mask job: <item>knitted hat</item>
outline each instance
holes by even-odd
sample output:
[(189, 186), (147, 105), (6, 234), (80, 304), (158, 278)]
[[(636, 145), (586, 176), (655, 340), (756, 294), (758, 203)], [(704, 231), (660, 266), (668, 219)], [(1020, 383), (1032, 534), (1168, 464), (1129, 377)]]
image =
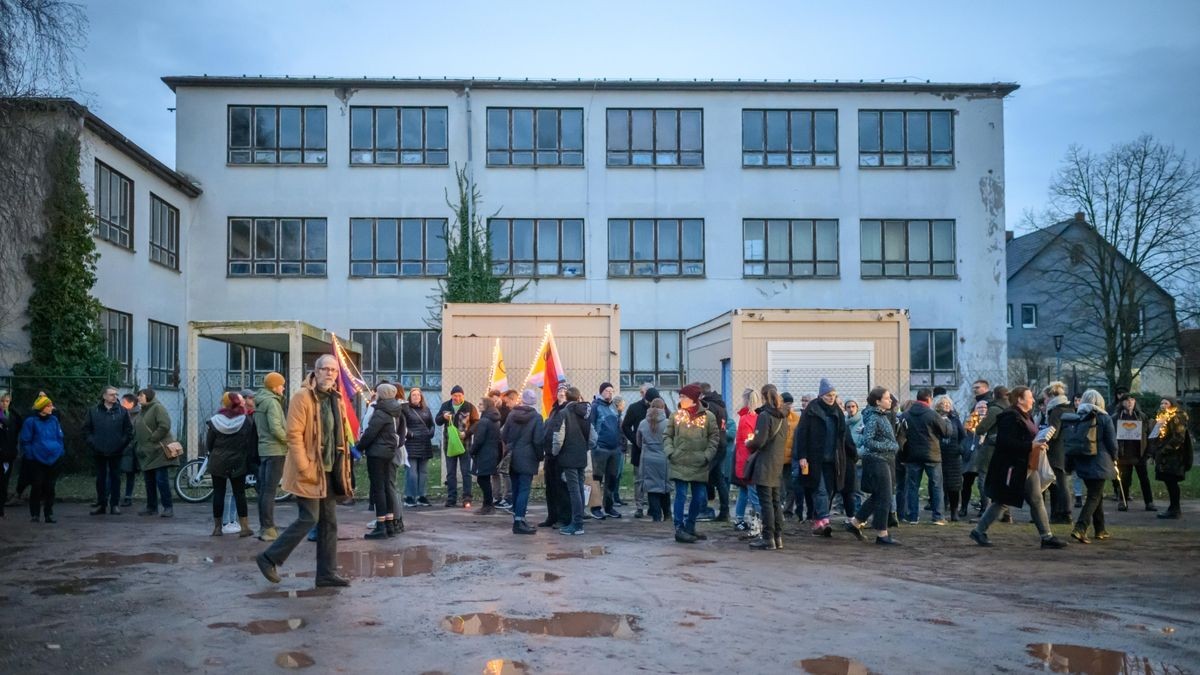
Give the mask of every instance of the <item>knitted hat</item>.
[(277, 387), (285, 384), (285, 378), (280, 373), (274, 372), (269, 372), (264, 379), (264, 387), (269, 390), (273, 390)]
[(397, 390), (395, 386), (389, 383), (379, 384), (376, 390), (379, 399), (384, 400), (395, 399), (397, 395)]
[(783, 403), (794, 403), (794, 399), (793, 395), (789, 392), (785, 392), (781, 395), (781, 399)]
[(605, 390), (613, 387), (612, 383), (606, 382), (602, 382), (599, 388), (599, 394), (603, 394)]
[(698, 384), (692, 383), (685, 386), (678, 390), (679, 394), (690, 399), (695, 402), (699, 402), (702, 391)]
[(653, 387), (647, 389), (644, 399), (648, 402), (661, 398), (661, 396), (657, 389)]
[(450, 392), (451, 395), (458, 394), (465, 394), (463, 388), (459, 385), (455, 385)]
[(224, 409), (230, 409), (243, 406), (242, 396), (237, 392), (226, 392), (222, 395), (221, 402), (221, 407)]
[(535, 391), (531, 389), (527, 389), (522, 392), (521, 397), (522, 404), (528, 406), (534, 406), (537, 402), (537, 395)]
[(36, 399), (33, 405), (33, 409), (39, 412), (48, 406), (52, 405), (51, 399), (47, 396), (43, 394)]
[(836, 388), (827, 378), (823, 378), (820, 380), (818, 396), (824, 396), (830, 393), (836, 393)]

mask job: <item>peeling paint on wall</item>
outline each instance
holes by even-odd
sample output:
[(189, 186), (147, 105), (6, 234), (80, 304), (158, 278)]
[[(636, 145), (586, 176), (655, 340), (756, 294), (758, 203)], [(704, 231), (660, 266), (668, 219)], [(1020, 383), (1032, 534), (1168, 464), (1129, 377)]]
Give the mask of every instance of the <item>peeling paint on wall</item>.
[(338, 98), (342, 105), (340, 106), (341, 116), (346, 117), (348, 107), (351, 98), (357, 93), (358, 89), (345, 87), (340, 87), (333, 90), (335, 97)]

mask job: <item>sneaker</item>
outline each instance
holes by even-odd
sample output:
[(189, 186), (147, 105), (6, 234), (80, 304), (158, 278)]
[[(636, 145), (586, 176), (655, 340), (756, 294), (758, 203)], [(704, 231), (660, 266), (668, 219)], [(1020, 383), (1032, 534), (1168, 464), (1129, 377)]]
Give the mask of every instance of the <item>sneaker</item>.
[(1168, 509), (1167, 511), (1158, 513), (1156, 517), (1159, 519), (1181, 519), (1181, 514), (1179, 511), (1175, 511)]
[(1072, 530), (1070, 536), (1077, 541), (1082, 544), (1089, 544), (1091, 543), (1090, 539), (1086, 536), (1086, 531)]
[(110, 507), (109, 512), (110, 515), (121, 515), (121, 510), (119, 506), (114, 505)]
[(699, 522), (710, 522), (714, 520), (716, 516), (715, 510), (709, 508), (703, 510), (696, 519)]
[(1096, 540), (1105, 541), (1111, 539), (1111, 534), (1106, 531), (1103, 531), (1096, 534), (1095, 537)]
[(969, 534), (970, 538), (980, 546), (985, 547), (989, 547), (993, 546), (986, 534), (981, 533), (976, 530), (972, 529)]
[(943, 526), (947, 525), (947, 521), (944, 519), (933, 520), (932, 524), (936, 526)]
[(843, 529), (852, 534), (860, 541), (865, 541), (866, 539), (860, 527), (856, 527), (852, 522), (847, 521), (843, 523)]
[(682, 529), (676, 529), (674, 537), (677, 543), (693, 544), (697, 541), (697, 537)]
[(643, 509), (638, 509), (635, 511), (634, 518), (636, 519), (640, 519), (644, 518), (644, 513)]
[(576, 536), (584, 534), (584, 530), (581, 526), (569, 525), (560, 529), (559, 532), (560, 534), (570, 536)]
[(230, 522), (232, 523), (227, 523), (222, 526), (222, 532), (225, 534), (238, 534), (241, 530), (240, 526), (235, 522)]
[(315, 587), (319, 588), (332, 587), (347, 587), (351, 584), (348, 579), (333, 574), (327, 577), (316, 578)]
[(174, 514), (173, 512), (173, 508), (169, 507), (164, 509), (160, 515), (160, 517), (167, 518), (173, 518)]
[(261, 530), (258, 538), (262, 541), (267, 542), (275, 541), (278, 537), (278, 533), (276, 527), (268, 527)]
[(309, 531), (306, 537), (307, 541), (312, 542), (316, 542), (318, 538), (318, 529), (315, 525)]
[(773, 538), (768, 538), (762, 537), (752, 541), (749, 545), (750, 548), (756, 550), (775, 550), (775, 542)]
[(505, 509), (511, 509), (513, 505), (505, 499), (501, 499), (494, 504), (496, 508)]
[(1060, 540), (1052, 536), (1049, 538), (1041, 540), (1041, 549), (1063, 549), (1067, 547), (1067, 543)]
[(422, 496), (422, 497), (417, 498), (416, 502), (419, 507), (431, 507), (432, 505), (430, 501), (429, 501), (427, 497)]
[(919, 524), (919, 520), (911, 520), (905, 519), (903, 522), (908, 525), (915, 525)]
[(447, 499), (444, 503), (444, 507), (448, 508), (452, 508), (457, 506), (456, 501), (455, 499)]
[(605, 520), (606, 516), (600, 507), (595, 507), (590, 510), (590, 514), (593, 519), (598, 520)]
[(537, 529), (529, 525), (523, 520), (514, 520), (513, 526), (512, 530), (513, 534), (522, 535), (534, 535), (537, 533)]
[(707, 535), (693, 530), (687, 533), (699, 541), (704, 541), (708, 540)]
[[(901, 546), (900, 542), (896, 541), (889, 535), (888, 537), (883, 537), (877, 536), (874, 542), (878, 545), (895, 546)], [(989, 544), (983, 544), (986, 545), (991, 545)]]
[(1144, 510), (1148, 512), (1154, 512), (1158, 511), (1158, 510), (1157, 506), (1152, 503), (1146, 505)]
[(735, 531), (744, 532), (749, 531), (750, 527), (745, 521), (738, 521), (734, 526)]
[(388, 538), (388, 535), (386, 523), (382, 521), (376, 521), (372, 528), (363, 537), (370, 540), (384, 539)]
[(491, 515), (495, 513), (495, 507), (492, 505), (484, 505), (478, 509), (474, 512), (476, 515), (485, 516)]
[(102, 515), (106, 514), (107, 510), (104, 505), (98, 505), (90, 510), (89, 514), (94, 516), (97, 515)]
[(414, 507), (418, 504), (414, 498), (405, 496), (403, 502), (406, 507)]
[(255, 559), (258, 567), (263, 576), (271, 583), (278, 584), (281, 580), (275, 565), (263, 554), (259, 554)]
[(622, 514), (614, 509), (609, 509), (604, 511), (605, 516), (609, 518), (618, 519), (622, 518)]

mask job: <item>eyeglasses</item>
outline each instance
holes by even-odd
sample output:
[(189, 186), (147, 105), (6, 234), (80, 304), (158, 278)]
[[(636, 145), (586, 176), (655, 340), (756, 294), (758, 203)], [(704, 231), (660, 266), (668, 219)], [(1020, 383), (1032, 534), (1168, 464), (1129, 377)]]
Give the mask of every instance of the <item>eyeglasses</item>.
[(319, 368), (317, 372), (333, 373), (337, 373), (339, 368), (333, 367), (328, 368)]

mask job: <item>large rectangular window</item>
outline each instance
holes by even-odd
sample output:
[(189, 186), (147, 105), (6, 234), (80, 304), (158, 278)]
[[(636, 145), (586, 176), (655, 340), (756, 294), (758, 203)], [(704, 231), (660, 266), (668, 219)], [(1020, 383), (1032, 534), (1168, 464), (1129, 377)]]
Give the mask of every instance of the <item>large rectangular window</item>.
[(350, 276), (355, 277), (406, 277), (445, 276), (448, 271), (446, 238), (447, 220), (443, 218), (352, 218), (350, 222)]
[(133, 182), (128, 178), (97, 159), (95, 163), (95, 194), (96, 236), (132, 251), (134, 247), (133, 234), (134, 212), (133, 197), (134, 193)]
[(703, 167), (703, 113), (701, 109), (636, 109), (616, 108), (607, 110), (607, 166), (672, 166)]
[(704, 254), (704, 221), (700, 219), (611, 219), (609, 223), (609, 264), (608, 273), (610, 277), (654, 277), (703, 276), (705, 267)]
[(179, 387), (178, 338), (178, 327), (149, 319), (149, 382), (151, 387), (173, 389)]
[(174, 270), (179, 270), (179, 210), (152, 193), (150, 200), (151, 223), (150, 228), (150, 260), (154, 262)]
[(745, 219), (743, 223), (744, 237), (744, 256), (743, 275), (747, 277), (777, 277), (788, 278), (821, 277), (836, 278), (839, 274), (838, 239), (838, 220)]
[(517, 219), (493, 218), (488, 221), (493, 273), (500, 276), (541, 277), (582, 277), (584, 272), (584, 232), (582, 219)]
[(957, 386), (957, 374), (956, 355), (957, 335), (954, 329), (939, 329), (927, 330), (911, 329), (910, 334), (910, 386), (913, 388), (938, 386), (951, 387)]
[(536, 108), (487, 108), (487, 165), (492, 166), (583, 166), (584, 120), (582, 109)]
[(325, 218), (256, 218), (237, 217), (229, 219), (229, 240), (227, 258), (227, 276), (255, 276), (280, 277), (293, 276), (324, 277), (327, 273), (327, 224)]
[(371, 386), (383, 379), (393, 382), (398, 382), (406, 388), (417, 387), (432, 389), (440, 388), (442, 380), (441, 341), (441, 331), (420, 329), (406, 330), (350, 330), (350, 338), (363, 346), (361, 371), (364, 379)]
[(661, 388), (682, 386), (684, 379), (684, 362), (681, 349), (683, 334), (682, 330), (621, 330), (620, 335), (620, 388), (625, 389), (638, 387), (643, 383), (649, 383)]
[(742, 137), (743, 167), (834, 167), (838, 166), (837, 151), (837, 110), (780, 110), (746, 109), (742, 111)]
[(125, 384), (132, 381), (132, 315), (105, 308), (100, 313), (99, 320), (101, 330), (104, 336), (107, 356), (119, 364), (120, 372), (120, 384)]
[(866, 278), (892, 277), (897, 278), (952, 278), (956, 275), (955, 240), (955, 222), (951, 220), (862, 220), (861, 225), (861, 277)]
[(954, 164), (953, 110), (859, 110), (859, 165), (865, 167), (883, 167), (952, 168)]
[(283, 353), (229, 344), (227, 348), (227, 364), (226, 387), (233, 389), (257, 389), (263, 386), (265, 376), (271, 372), (286, 373), (286, 357)]
[(351, 107), (351, 130), (350, 163), (356, 165), (420, 165), (443, 166), (448, 165), (448, 150), (447, 107)]
[(257, 106), (233, 105), (228, 107), (227, 163), (232, 164), (326, 165), (327, 161), (327, 112), (325, 106)]

